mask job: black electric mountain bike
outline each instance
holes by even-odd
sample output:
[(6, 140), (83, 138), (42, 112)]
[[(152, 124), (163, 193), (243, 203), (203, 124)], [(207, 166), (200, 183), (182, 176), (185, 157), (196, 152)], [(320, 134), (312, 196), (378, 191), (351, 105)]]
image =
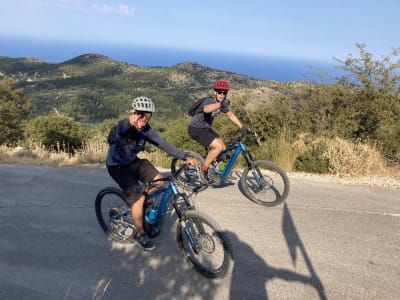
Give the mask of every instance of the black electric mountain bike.
[(199, 163), (195, 166), (191, 166), (179, 165), (178, 159), (173, 159), (171, 165), (171, 173), (184, 185), (186, 189), (195, 189), (205, 184), (213, 186), (223, 186), (226, 181), (231, 179), (232, 171), (241, 153), (246, 163), (246, 167), (242, 172), (240, 180), (240, 188), (244, 195), (256, 203), (266, 206), (275, 206), (281, 203), (287, 198), (290, 188), (290, 183), (286, 172), (276, 164), (267, 160), (256, 160), (244, 143), (244, 138), (248, 135), (255, 135), (250, 132), (242, 132), (240, 136), (232, 140), (227, 143), (227, 149), (221, 153), (212, 163), (209, 168), (207, 177), (206, 179), (200, 167), (204, 159), (200, 154), (190, 151), (186, 151), (187, 154), (197, 159)]
[[(224, 230), (208, 215), (195, 209), (190, 200), (190, 196), (199, 191), (195, 189), (192, 194), (182, 193), (178, 190), (179, 183), (174, 176), (168, 176), (156, 181), (144, 184), (138, 188), (145, 190), (160, 185), (160, 181), (169, 183), (147, 197), (144, 208), (143, 221), (145, 231), (148, 236), (153, 238), (159, 235), (162, 227), (164, 216), (170, 211), (175, 210), (177, 217), (176, 237), (178, 245), (183, 254), (199, 273), (210, 278), (216, 278), (225, 276), (231, 268), (233, 261), (231, 244)], [(130, 208), (125, 195), (119, 188), (107, 187), (98, 192), (95, 202), (95, 209), (98, 222), (109, 238), (122, 243), (133, 243), (136, 230)]]

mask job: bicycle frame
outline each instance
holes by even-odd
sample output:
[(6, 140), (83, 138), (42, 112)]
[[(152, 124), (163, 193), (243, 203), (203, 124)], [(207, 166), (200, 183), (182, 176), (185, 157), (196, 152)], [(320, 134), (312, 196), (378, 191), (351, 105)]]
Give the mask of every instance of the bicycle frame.
[[(170, 200), (173, 196), (178, 196), (179, 194), (178, 188), (174, 182), (170, 182), (167, 187), (162, 187), (158, 190), (152, 194), (147, 197), (145, 205), (148, 205), (154, 201), (156, 201), (157, 197), (161, 194), (162, 194), (160, 203), (156, 205), (156, 218), (152, 221), (149, 220), (147, 214), (144, 218), (147, 223), (152, 224), (153, 228), (159, 228), (163, 216), (166, 210), (167, 210), (168, 204)], [(174, 202), (173, 204), (176, 209)]]
[[(151, 182), (145, 182), (141, 185), (132, 187), (136, 192), (142, 192), (157, 187), (157, 191), (146, 197), (143, 217), (139, 216), (145, 233), (149, 238), (155, 238), (161, 233), (166, 215), (176, 218), (176, 239), (179, 248), (184, 256), (198, 272), (207, 277), (212, 278), (223, 277), (231, 269), (233, 257), (231, 244), (228, 237), (222, 227), (211, 217), (206, 214), (196, 210), (195, 204), (191, 200), (192, 195), (204, 189), (203, 187), (188, 193), (179, 189), (186, 187), (175, 176), (170, 175)], [(98, 192), (95, 202), (95, 210), (97, 219), (102, 229), (110, 239), (120, 243), (131, 243), (137, 240), (138, 229), (135, 225), (137, 219), (133, 216), (125, 194), (121, 189), (113, 186), (104, 188)], [(156, 181), (169, 182), (157, 185)], [(174, 208), (176, 215), (172, 213)]]
[[(157, 200), (155, 199), (161, 194), (162, 194), (160, 202), (156, 207), (156, 216), (154, 220), (150, 222), (147, 215), (144, 217), (144, 221), (152, 225), (155, 229), (160, 227), (161, 221), (167, 209), (168, 204), (172, 197), (176, 197), (180, 195), (178, 188), (174, 182), (170, 182), (166, 187), (162, 187), (158, 190), (152, 194), (147, 197), (145, 205), (150, 205), (148, 204), (152, 202)], [(118, 220), (122, 216), (131, 215), (131, 208), (129, 208), (112, 217), (112, 221)], [(133, 225), (126, 222), (122, 222), (123, 226), (128, 227), (132, 227)], [(175, 203), (173, 205), (180, 218), (180, 212)]]
[[(231, 172), (236, 163), (238, 158), (241, 153), (246, 154), (244, 153), (248, 153), (248, 151), (245, 145), (242, 141), (237, 141), (232, 144), (225, 150), (218, 155), (222, 157), (234, 150), (234, 151), (231, 157), (230, 157), (225, 169), (220, 173), (220, 180), (219, 184), (222, 185)], [(250, 159), (251, 158), (246, 155), (244, 155), (244, 156), (246, 160), (247, 164), (250, 164)]]
[[(234, 138), (226, 143), (226, 149), (220, 153), (209, 165), (207, 172), (202, 172), (202, 166), (209, 153), (209, 147), (205, 147), (205, 156), (193, 151), (187, 150), (184, 154), (194, 157), (198, 162), (196, 165), (187, 167), (185, 164), (178, 163), (178, 159), (174, 158), (171, 163), (171, 172), (187, 191), (195, 193), (201, 188), (214, 187), (222, 188), (226, 183), (235, 184), (229, 180), (236, 178), (230, 176), (241, 154), (243, 155), (244, 169), (238, 172), (240, 191), (248, 198), (254, 202), (266, 206), (273, 206), (277, 205), (285, 200), (290, 190), (290, 183), (287, 174), (280, 166), (273, 162), (265, 159), (260, 160), (253, 156), (250, 149), (245, 145), (245, 138), (248, 134), (257, 138), (257, 134), (246, 131), (243, 131), (239, 136)], [(264, 139), (258, 137), (257, 142)]]

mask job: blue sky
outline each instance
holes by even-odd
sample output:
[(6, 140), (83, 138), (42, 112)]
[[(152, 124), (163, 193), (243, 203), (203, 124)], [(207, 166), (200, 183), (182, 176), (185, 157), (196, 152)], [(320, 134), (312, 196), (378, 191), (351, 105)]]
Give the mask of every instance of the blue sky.
[(168, 48), (268, 56), (331, 61), (332, 57), (345, 58), (351, 53), (358, 54), (355, 43), (363, 43), (367, 45), (367, 51), (378, 57), (389, 54), (392, 48), (400, 47), (400, 19), (398, 15), (400, 8), (400, 0), (390, 0), (371, 1), (365, 0), (330, 1), (314, 0), (290, 0), (270, 1), (266, 0), (236, 1), (202, 0), (200, 1), (154, 0), (13, 0), (2, 1), (0, 13), (0, 39), (9, 37), (68, 42), (103, 43), (110, 45), (135, 45)]

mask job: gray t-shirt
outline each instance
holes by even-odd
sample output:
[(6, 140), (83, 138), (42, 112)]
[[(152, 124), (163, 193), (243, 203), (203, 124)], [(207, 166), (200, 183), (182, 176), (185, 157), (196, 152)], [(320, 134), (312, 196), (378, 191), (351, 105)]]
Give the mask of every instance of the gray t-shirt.
[(224, 99), (221, 103), (221, 107), (209, 113), (204, 113), (203, 110), (205, 105), (211, 104), (215, 104), (216, 102), (215, 98), (214, 97), (210, 97), (205, 99), (201, 105), (200, 105), (195, 114), (192, 118), (189, 124), (189, 126), (196, 128), (207, 128), (211, 127), (212, 124), (215, 117), (216, 116), (222, 113), (226, 113), (230, 111), (229, 101), (228, 99)]

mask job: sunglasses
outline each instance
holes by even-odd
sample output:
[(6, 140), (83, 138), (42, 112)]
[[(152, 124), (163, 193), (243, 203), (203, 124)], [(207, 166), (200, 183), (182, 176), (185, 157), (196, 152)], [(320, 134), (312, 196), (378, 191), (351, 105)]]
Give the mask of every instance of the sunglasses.
[(227, 91), (217, 90), (217, 92), (216, 90), (217, 94), (222, 95), (220, 94), (227, 95), (228, 92)]
[(152, 112), (142, 111), (135, 111), (135, 115), (136, 114), (140, 116), (140, 118), (142, 118), (146, 117), (148, 121), (152, 116)]

